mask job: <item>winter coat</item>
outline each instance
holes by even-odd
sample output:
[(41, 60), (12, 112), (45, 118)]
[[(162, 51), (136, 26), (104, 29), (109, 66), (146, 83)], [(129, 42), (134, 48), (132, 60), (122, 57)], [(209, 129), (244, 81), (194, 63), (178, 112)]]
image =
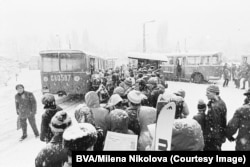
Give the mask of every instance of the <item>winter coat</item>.
[(229, 69), (225, 68), (224, 71), (224, 79), (230, 79), (230, 73)]
[(40, 140), (45, 142), (49, 142), (52, 138), (54, 135), (51, 130), (50, 126), (49, 125), (52, 118), (57, 112), (62, 110), (62, 108), (56, 105), (54, 109), (52, 108), (50, 108), (46, 109), (42, 116), (41, 125)]
[(119, 109), (115, 109), (110, 112), (110, 125), (111, 123), (110, 129), (113, 133), (114, 132), (126, 134), (134, 134), (133, 131), (129, 130), (128, 128), (129, 118), (127, 112), (123, 110)]
[(226, 133), (228, 138), (232, 137), (237, 131), (238, 129), (238, 135), (236, 139), (236, 151), (250, 151), (250, 104), (245, 104), (247, 105), (244, 105), (235, 111), (233, 118), (228, 122)]
[(204, 140), (202, 131), (200, 126), (198, 122), (192, 119), (188, 119), (184, 118), (185, 119), (175, 119), (173, 127), (172, 135), (171, 150), (172, 151), (203, 151), (204, 145)]
[(208, 109), (205, 124), (205, 128), (204, 133), (205, 141), (214, 141), (218, 144), (221, 144), (225, 142), (226, 138), (225, 134), (227, 119), (227, 110), (225, 102), (219, 97), (218, 96), (218, 100), (213, 100), (209, 101), (208, 105)]
[(84, 105), (80, 104), (80, 105), (76, 107), (75, 116), (77, 122), (80, 123), (88, 123), (92, 124), (95, 128), (97, 132), (97, 140), (94, 146), (93, 150), (96, 151), (101, 151), (103, 150), (105, 137), (104, 134), (103, 129), (96, 125), (93, 115), (92, 111), (89, 109), (85, 109), (88, 108)]
[(156, 119), (156, 109), (152, 107), (142, 106), (141, 106), (139, 114), (139, 123), (140, 121), (141, 130), (138, 142), (138, 147), (139, 151), (145, 151), (145, 148), (152, 143), (152, 140), (149, 133), (147, 125), (155, 123)]
[(140, 107), (136, 107), (132, 106), (130, 108), (129, 106), (126, 110), (127, 114), (128, 112), (129, 119), (128, 128), (132, 130), (135, 134), (139, 136), (140, 134), (141, 129), (140, 126), (139, 119), (139, 115)]
[(36, 100), (33, 94), (33, 93), (26, 91), (24, 91), (21, 95), (17, 93), (15, 96), (15, 100), (16, 108), (17, 113), (19, 113), (19, 117), (22, 118), (27, 118), (32, 115), (36, 114), (37, 106)]
[(108, 110), (100, 106), (99, 100), (98, 96), (96, 92), (90, 91), (92, 92), (88, 92), (85, 97), (86, 104), (91, 110), (93, 114), (93, 115), (96, 125), (100, 127), (104, 132), (104, 134), (105, 136), (108, 129), (110, 124), (109, 119), (109, 114)]
[(205, 128), (205, 113), (203, 113), (199, 112), (199, 113), (193, 116), (193, 119), (197, 121), (200, 125), (203, 132), (204, 132)]
[(149, 102), (152, 107), (156, 108), (158, 98), (161, 93), (162, 95), (162, 92), (156, 88), (153, 90), (152, 91), (149, 96)]
[(38, 167), (61, 167), (67, 159), (67, 152), (64, 148), (63, 150), (62, 141), (62, 135), (56, 135), (58, 136), (54, 136), (50, 142), (46, 145), (46, 147), (41, 150), (37, 156), (35, 160), (35, 166)]

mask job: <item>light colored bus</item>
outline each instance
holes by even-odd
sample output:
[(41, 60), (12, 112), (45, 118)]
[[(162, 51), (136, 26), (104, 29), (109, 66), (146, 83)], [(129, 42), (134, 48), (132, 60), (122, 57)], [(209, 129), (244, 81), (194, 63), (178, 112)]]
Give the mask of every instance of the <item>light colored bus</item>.
[[(221, 79), (222, 73), (222, 53), (220, 52), (217, 52), (213, 53), (170, 53), (166, 54), (167, 58), (168, 58), (168, 62), (163, 65), (161, 65), (161, 71), (166, 80), (175, 80), (177, 79), (191, 81), (197, 83), (201, 83), (204, 81), (217, 80)], [(177, 65), (179, 64), (178, 69), (180, 69), (181, 70), (177, 70)]]

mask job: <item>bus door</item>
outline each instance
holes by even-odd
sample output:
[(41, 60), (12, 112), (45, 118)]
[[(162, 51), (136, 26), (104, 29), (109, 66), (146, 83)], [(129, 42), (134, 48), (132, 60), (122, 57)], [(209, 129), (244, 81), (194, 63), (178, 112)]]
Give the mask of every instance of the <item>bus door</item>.
[(178, 78), (184, 77), (183, 76), (183, 65), (182, 67), (183, 63), (183, 58), (182, 57), (178, 57), (176, 58), (175, 67), (175, 73), (177, 77)]

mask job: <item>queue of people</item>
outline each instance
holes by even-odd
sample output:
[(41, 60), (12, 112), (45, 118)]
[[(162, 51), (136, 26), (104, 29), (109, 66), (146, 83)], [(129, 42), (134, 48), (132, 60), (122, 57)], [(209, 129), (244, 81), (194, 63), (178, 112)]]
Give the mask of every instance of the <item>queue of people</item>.
[[(250, 150), (250, 146), (249, 142), (250, 136), (250, 126), (249, 122), (250, 116), (250, 89), (244, 94), (247, 101), (237, 110), (231, 120), (227, 121), (227, 110), (226, 103), (221, 99), (219, 87), (215, 85), (208, 86), (205, 93), (209, 101), (207, 105), (202, 99), (197, 102), (197, 113), (193, 118), (189, 118), (189, 111), (187, 102), (185, 100), (185, 90), (180, 90), (171, 94), (167, 89), (170, 89), (164, 79), (160, 77), (159, 73), (146, 69), (140, 69), (136, 75), (131, 71), (125, 75), (118, 70), (111, 71), (107, 71), (102, 75), (93, 76), (91, 90), (85, 94), (85, 103), (75, 107), (74, 116), (70, 117), (61, 107), (56, 104), (54, 96), (50, 94), (45, 94), (42, 99), (45, 111), (42, 117), (40, 136), (40, 140), (47, 143), (46, 147), (39, 152), (35, 160), (36, 167), (45, 166), (62, 167), (67, 167), (71, 166), (72, 160), (72, 151), (103, 151), (105, 140), (108, 131), (138, 136), (138, 151), (152, 150), (154, 136), (150, 135), (148, 125), (156, 123), (157, 119), (158, 98), (160, 95), (165, 96), (170, 93), (172, 99), (176, 105), (175, 117), (172, 137), (171, 150), (200, 151), (221, 151), (222, 144), (228, 139), (230, 141), (236, 141), (236, 151), (243, 151)], [(26, 120), (28, 119), (33, 129), (35, 136), (39, 136), (35, 121), (36, 106), (36, 102), (33, 94), (25, 91), (23, 85), (17, 85), (16, 104), (17, 114), (21, 117), (23, 133), (21, 140), (24, 140), (27, 136), (27, 127)], [(239, 131), (237, 138), (233, 137), (238, 129)], [(72, 119), (75, 119), (77, 123), (73, 123)]]

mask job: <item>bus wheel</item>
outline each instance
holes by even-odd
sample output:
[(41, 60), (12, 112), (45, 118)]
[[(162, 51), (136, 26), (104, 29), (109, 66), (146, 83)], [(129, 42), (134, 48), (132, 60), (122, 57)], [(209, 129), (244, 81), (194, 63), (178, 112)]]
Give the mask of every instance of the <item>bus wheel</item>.
[(202, 74), (198, 73), (196, 73), (193, 78), (193, 81), (196, 83), (201, 83), (203, 81), (203, 77)]

